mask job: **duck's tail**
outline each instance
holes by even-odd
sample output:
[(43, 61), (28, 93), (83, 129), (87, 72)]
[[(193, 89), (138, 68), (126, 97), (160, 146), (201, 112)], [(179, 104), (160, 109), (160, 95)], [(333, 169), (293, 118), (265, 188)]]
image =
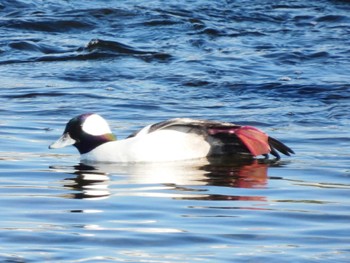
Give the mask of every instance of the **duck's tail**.
[(267, 134), (256, 128), (251, 126), (243, 126), (235, 130), (235, 134), (247, 148), (253, 156), (263, 155), (267, 156), (270, 153), (278, 159), (280, 159), (280, 156), (278, 152), (280, 152), (290, 157), (290, 154), (294, 154), (293, 150), (278, 140), (274, 138), (267, 135)]
[(268, 137), (268, 142), (270, 146), (271, 150), (270, 153), (278, 159), (280, 159), (280, 156), (278, 152), (276, 151), (278, 151), (288, 156), (292, 155), (290, 154), (295, 154), (295, 152), (290, 148), (278, 140), (272, 137)]

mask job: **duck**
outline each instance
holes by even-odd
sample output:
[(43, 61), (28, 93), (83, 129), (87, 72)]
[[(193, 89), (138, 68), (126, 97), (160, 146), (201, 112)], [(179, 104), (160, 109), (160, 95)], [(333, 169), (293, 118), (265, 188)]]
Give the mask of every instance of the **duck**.
[(281, 142), (255, 127), (235, 124), (230, 122), (185, 118), (175, 118), (148, 125), (133, 133), (124, 139), (118, 140), (111, 130), (107, 121), (97, 113), (84, 113), (69, 120), (61, 137), (49, 146), (50, 150), (73, 145), (79, 151), (82, 163), (96, 162), (101, 163), (114, 163), (167, 162), (206, 158), (221, 156), (249, 158), (256, 158), (260, 156), (267, 158), (271, 155), (280, 160), (279, 152), (287, 156), (294, 154), (293, 150)]

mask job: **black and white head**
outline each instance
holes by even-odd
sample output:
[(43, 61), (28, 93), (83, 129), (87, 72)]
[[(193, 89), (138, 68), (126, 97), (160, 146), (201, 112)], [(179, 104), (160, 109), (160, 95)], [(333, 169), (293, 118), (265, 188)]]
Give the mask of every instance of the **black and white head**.
[(75, 117), (70, 120), (67, 124), (62, 136), (55, 142), (49, 146), (50, 149), (61, 148), (66, 146), (73, 145), (77, 148), (81, 155), (89, 152), (104, 143), (117, 140), (116, 138), (112, 133), (108, 124), (106, 120), (101, 117), (100, 115), (91, 113), (87, 113)]

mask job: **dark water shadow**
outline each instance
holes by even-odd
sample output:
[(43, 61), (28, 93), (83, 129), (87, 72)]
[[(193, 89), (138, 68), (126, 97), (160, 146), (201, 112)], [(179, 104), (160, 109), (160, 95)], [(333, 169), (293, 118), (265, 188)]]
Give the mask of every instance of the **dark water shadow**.
[(71, 192), (62, 196), (65, 198), (82, 199), (101, 198), (107, 198), (115, 192), (111, 189), (111, 183), (113, 188), (122, 184), (135, 185), (141, 187), (158, 185), (176, 194), (172, 197), (176, 199), (193, 200), (253, 200), (262, 201), (266, 198), (262, 196), (248, 196), (221, 194), (210, 194), (208, 190), (209, 186), (221, 187), (259, 189), (266, 187), (268, 180), (268, 168), (272, 166), (282, 166), (282, 162), (263, 160), (240, 160), (239, 162), (220, 158), (221, 159), (217, 159), (169, 163), (145, 164), (79, 164), (73, 167), (50, 166), (50, 170), (57, 172), (63, 172), (69, 175), (63, 182), (63, 187)]

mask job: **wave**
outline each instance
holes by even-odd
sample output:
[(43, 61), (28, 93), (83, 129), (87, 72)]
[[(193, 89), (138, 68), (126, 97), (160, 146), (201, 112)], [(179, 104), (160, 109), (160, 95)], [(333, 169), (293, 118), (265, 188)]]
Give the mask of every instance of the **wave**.
[(9, 59), (0, 61), (0, 65), (9, 64), (20, 63), (43, 62), (65, 61), (76, 60), (85, 60), (108, 59), (120, 56), (129, 56), (141, 59), (147, 62), (155, 60), (160, 61), (167, 61), (173, 57), (169, 54), (160, 52), (143, 50), (134, 47), (115, 41), (96, 39), (92, 39), (85, 47), (69, 48), (63, 48), (49, 45), (33, 41), (16, 41), (12, 42), (7, 46), (12, 49), (30, 52), (29, 53), (31, 56), (33, 52), (39, 52), (39, 55), (17, 59)]

